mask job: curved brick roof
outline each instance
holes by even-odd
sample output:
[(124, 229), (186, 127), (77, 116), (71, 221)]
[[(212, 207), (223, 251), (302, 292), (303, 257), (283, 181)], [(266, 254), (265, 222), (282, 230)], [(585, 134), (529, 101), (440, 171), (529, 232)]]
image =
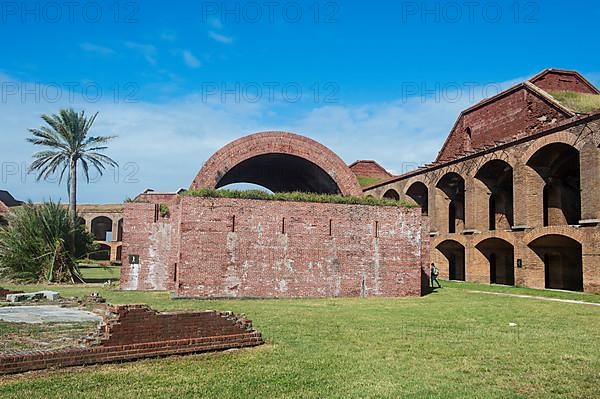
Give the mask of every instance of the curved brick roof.
[[(243, 137), (228, 144), (215, 153), (203, 166), (191, 185), (190, 189), (207, 188), (218, 188), (222, 179), (233, 169), (244, 162), (261, 156), (278, 155), (291, 156), (295, 159), (301, 159), (315, 165), (328, 175), (331, 180), (336, 184), (340, 194), (345, 195), (362, 195), (362, 191), (357, 181), (356, 177), (339, 156), (323, 145), (309, 138), (288, 132), (262, 132)], [(265, 170), (266, 174), (271, 171)]]

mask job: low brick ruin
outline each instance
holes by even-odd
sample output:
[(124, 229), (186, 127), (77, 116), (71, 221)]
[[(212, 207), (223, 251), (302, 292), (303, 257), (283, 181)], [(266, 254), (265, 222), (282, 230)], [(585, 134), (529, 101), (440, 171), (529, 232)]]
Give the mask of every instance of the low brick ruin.
[(122, 305), (109, 307), (108, 312), (97, 332), (82, 340), (82, 347), (57, 350), (12, 353), (0, 355), (0, 374), (10, 374), (43, 369), (135, 360), (145, 358), (188, 354), (256, 346), (264, 343), (260, 333), (252, 328), (251, 321), (230, 312), (207, 311), (201, 312), (159, 313), (144, 305)]

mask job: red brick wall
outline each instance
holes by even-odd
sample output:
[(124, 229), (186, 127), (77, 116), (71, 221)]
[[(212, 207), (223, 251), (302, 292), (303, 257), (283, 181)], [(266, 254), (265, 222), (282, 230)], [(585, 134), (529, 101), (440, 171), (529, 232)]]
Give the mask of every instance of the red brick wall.
[(576, 74), (572, 73), (557, 71), (551, 71), (537, 78), (532, 80), (532, 83), (544, 90), (549, 91), (570, 91), (593, 94), (597, 94), (599, 93), (583, 80)]
[(161, 341), (208, 337), (213, 336), (232, 335), (241, 334), (242, 330), (252, 326), (250, 321), (233, 317), (228, 318), (223, 314), (213, 311), (177, 313), (159, 313), (143, 305), (116, 306), (112, 310), (112, 316), (104, 323), (101, 346), (112, 346)]
[(133, 360), (150, 357), (187, 354), (260, 345), (263, 341), (260, 333), (252, 329), (251, 321), (241, 318), (230, 313), (223, 313), (212, 311), (205, 312), (161, 314), (153, 311), (144, 305), (124, 305), (113, 308), (110, 318), (104, 320), (100, 336), (87, 347), (58, 350), (5, 354), (0, 356), (0, 375), (41, 369)]
[[(164, 287), (155, 276), (177, 279), (174, 288), (176, 295), (184, 297), (315, 297), (342, 296), (400, 296), (421, 294), (421, 269), (423, 253), (428, 251), (428, 220), (420, 215), (420, 209), (370, 206), (188, 197), (182, 196), (178, 211), (168, 222), (153, 220), (153, 204), (128, 204), (125, 211), (126, 227), (124, 254), (140, 254), (140, 268), (134, 273), (129, 263), (123, 265), (121, 287), (125, 289), (152, 289), (152, 285)], [(170, 229), (171, 238), (161, 234)]]
[(349, 166), (353, 173), (357, 176), (361, 176), (385, 179), (393, 176), (389, 173), (382, 167), (374, 161), (357, 161)]
[[(463, 114), (450, 134), (449, 138), (439, 154), (436, 161), (445, 161), (455, 158), (466, 151), (480, 149), (485, 146), (491, 145), (496, 141), (503, 141), (521, 133), (531, 133), (554, 125), (569, 118), (536, 95), (524, 88), (522, 88), (485, 105)], [(471, 140), (466, 133), (467, 127), (471, 129)]]
[(24, 293), (22, 292), (24, 291), (14, 291), (2, 288), (1, 286), (0, 288), (0, 301), (2, 301), (6, 300), (6, 296), (12, 294)]

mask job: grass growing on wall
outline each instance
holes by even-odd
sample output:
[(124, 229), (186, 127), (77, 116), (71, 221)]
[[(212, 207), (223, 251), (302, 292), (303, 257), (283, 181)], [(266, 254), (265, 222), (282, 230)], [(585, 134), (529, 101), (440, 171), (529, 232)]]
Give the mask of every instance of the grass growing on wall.
[(568, 91), (553, 91), (549, 93), (558, 101), (567, 107), (577, 112), (583, 113), (587, 113), (600, 110), (600, 95), (591, 94)]
[(371, 177), (363, 176), (357, 176), (357, 179), (361, 187), (366, 187), (384, 181), (385, 179)]
[(381, 198), (333, 195), (298, 192), (280, 193), (269, 193), (258, 190), (249, 190), (245, 191), (235, 190), (198, 189), (185, 192), (184, 195), (197, 197), (216, 198), (226, 198), (245, 199), (266, 200), (304, 202), (325, 203), (362, 205), (387, 206), (392, 206), (412, 208), (415, 206), (407, 202)]

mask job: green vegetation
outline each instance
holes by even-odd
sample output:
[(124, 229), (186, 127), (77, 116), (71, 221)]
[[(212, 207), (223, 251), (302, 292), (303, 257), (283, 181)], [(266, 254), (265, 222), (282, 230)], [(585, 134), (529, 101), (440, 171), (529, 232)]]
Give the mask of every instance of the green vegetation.
[(118, 266), (87, 265), (80, 265), (79, 270), (84, 281), (88, 283), (102, 282), (111, 281), (118, 281), (120, 278), (120, 272), (121, 268)]
[[(468, 290), (504, 291), (522, 293), (522, 290), (495, 286), (441, 282), (446, 287), (422, 298), (380, 299), (376, 298), (277, 300), (171, 300), (166, 292), (123, 292), (96, 286), (50, 286), (65, 296), (81, 296), (97, 290), (111, 303), (146, 303), (162, 311), (219, 309), (245, 313), (263, 334), (268, 343), (258, 348), (222, 353), (145, 360), (128, 363), (59, 370), (0, 379), (0, 398), (42, 397), (47, 398), (128, 398), (133, 397), (156, 398), (393, 398), (404, 397), (427, 398), (591, 398), (599, 396), (600, 350), (600, 307), (472, 293)], [(573, 299), (588, 300), (596, 296), (588, 294), (566, 293)], [(45, 286), (19, 286), (29, 291), (41, 289)], [(548, 291), (527, 290), (539, 297)], [(9, 288), (18, 287), (1, 283)]]
[(549, 93), (558, 101), (567, 107), (579, 113), (589, 113), (600, 110), (600, 95), (596, 95), (569, 91), (554, 91)]
[(10, 279), (29, 282), (38, 281), (61, 282), (82, 280), (78, 269), (77, 260), (83, 258), (86, 254), (95, 250), (94, 237), (85, 230), (85, 226), (77, 223), (73, 225), (66, 209), (60, 205), (52, 202), (40, 205), (35, 205), (31, 202), (17, 208), (8, 214), (8, 225), (0, 227), (0, 276)]
[(170, 215), (170, 211), (168, 205), (164, 203), (160, 203), (159, 208), (159, 210), (160, 216), (164, 218), (169, 216)]
[(364, 176), (357, 176), (357, 179), (361, 187), (366, 187), (384, 181), (384, 179)]
[(515, 287), (503, 285), (491, 285), (467, 282), (449, 281), (444, 285), (454, 288), (459, 288), (467, 290), (476, 290), (480, 291), (521, 295), (525, 295), (549, 298), (571, 300), (575, 300), (593, 303), (600, 303), (600, 294), (574, 292), (558, 290), (544, 290), (522, 287)]
[(281, 193), (268, 193), (264, 191), (256, 190), (250, 190), (244, 191), (232, 190), (199, 189), (187, 191), (183, 195), (214, 198), (232, 198), (245, 199), (268, 200), (284, 201), (305, 202), (325, 203), (348, 204), (386, 206), (415, 207), (413, 205), (403, 201), (398, 201), (382, 198), (345, 196), (308, 193), (301, 192)]
[(79, 114), (72, 109), (61, 109), (58, 114), (49, 115), (45, 114), (41, 116), (46, 125), (33, 129), (28, 129), (33, 136), (26, 140), (35, 145), (44, 147), (45, 149), (34, 154), (34, 161), (30, 166), (29, 170), (37, 173), (37, 179), (47, 179), (58, 173), (60, 183), (66, 174), (68, 178), (69, 212), (73, 226), (77, 218), (76, 212), (77, 166), (80, 161), (84, 174), (85, 179), (89, 184), (89, 169), (93, 167), (101, 176), (106, 166), (115, 167), (119, 165), (112, 159), (101, 152), (109, 148), (105, 145), (115, 137), (111, 136), (87, 136), (98, 114), (97, 113), (88, 118), (82, 110)]

